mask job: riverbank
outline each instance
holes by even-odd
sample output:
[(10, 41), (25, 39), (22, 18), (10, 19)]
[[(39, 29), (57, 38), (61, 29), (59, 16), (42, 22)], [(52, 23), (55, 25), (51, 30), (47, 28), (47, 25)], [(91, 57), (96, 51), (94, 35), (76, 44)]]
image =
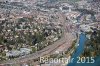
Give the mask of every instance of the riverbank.
[(78, 58), (76, 57), (79, 57), (81, 53), (82, 53), (84, 49), (84, 45), (86, 40), (86, 38), (85, 34), (81, 33), (79, 38), (80, 40), (79, 41), (79, 45), (76, 49), (74, 53), (73, 53), (71, 58), (73, 58), (73, 63), (70, 63), (66, 66), (74, 66), (72, 65), (77, 66), (77, 64)]

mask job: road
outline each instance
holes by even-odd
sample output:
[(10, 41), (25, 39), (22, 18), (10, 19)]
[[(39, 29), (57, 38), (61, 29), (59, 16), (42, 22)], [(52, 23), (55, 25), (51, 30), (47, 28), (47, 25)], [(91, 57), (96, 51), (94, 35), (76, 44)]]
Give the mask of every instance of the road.
[[(66, 26), (65, 22), (66, 22), (64, 15), (61, 13), (59, 13), (60, 18), (60, 22), (61, 21), (63, 26), (62, 31), (63, 29), (62, 33), (63, 31), (62, 35), (63, 34), (61, 38), (62, 39), (57, 40), (59, 41), (54, 42), (54, 44), (48, 46), (42, 50), (38, 51), (35, 53), (25, 56), (18, 58), (17, 58), (13, 60), (9, 60), (2, 63), (2, 64), (7, 65), (8, 64), (13, 65), (14, 64), (18, 64), (29, 61), (30, 60), (36, 59), (45, 55), (50, 54), (51, 54), (55, 51), (56, 51), (57, 48), (63, 44), (69, 42), (65, 40), (70, 39), (68, 38), (67, 37), (67, 33)], [(70, 30), (69, 28), (68, 30)]]

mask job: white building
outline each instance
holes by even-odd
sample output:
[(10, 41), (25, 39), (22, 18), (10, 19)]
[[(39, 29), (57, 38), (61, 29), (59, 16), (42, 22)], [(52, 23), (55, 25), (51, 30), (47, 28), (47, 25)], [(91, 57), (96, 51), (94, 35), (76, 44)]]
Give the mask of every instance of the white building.
[(15, 57), (20, 55), (20, 51), (16, 50), (13, 50), (6, 53), (7, 58), (8, 57), (13, 57), (11, 56)]
[(31, 54), (29, 53), (33, 50), (26, 48), (20, 48), (20, 50), (16, 50), (8, 51), (6, 54), (7, 57), (13, 57), (11, 56), (15, 57), (23, 55)]
[(20, 51), (21, 55), (25, 55), (30, 54), (30, 52), (33, 50), (26, 48), (20, 48)]

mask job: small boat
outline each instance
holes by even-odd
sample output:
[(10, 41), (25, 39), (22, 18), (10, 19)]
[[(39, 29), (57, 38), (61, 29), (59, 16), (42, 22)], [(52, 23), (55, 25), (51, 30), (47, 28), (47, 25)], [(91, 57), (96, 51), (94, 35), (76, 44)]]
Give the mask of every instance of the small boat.
[(79, 46), (79, 44), (76, 45)]

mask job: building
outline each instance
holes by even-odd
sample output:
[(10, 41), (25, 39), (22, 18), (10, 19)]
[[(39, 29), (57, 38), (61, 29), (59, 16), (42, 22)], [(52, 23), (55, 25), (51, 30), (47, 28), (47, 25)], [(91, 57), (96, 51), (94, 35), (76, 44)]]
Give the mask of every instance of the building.
[(20, 50), (12, 50), (7, 52), (6, 55), (8, 57), (16, 57), (24, 55), (31, 54), (29, 53), (33, 50), (26, 48), (20, 48)]
[(92, 31), (91, 26), (87, 25), (83, 24), (85, 25), (80, 25), (80, 29), (85, 32), (87, 32)]
[(8, 51), (6, 54), (7, 57), (16, 57), (20, 55), (20, 51), (16, 50), (11, 50), (13, 51)]
[(24, 55), (31, 54), (29, 53), (33, 50), (26, 48), (20, 48), (20, 55)]
[(0, 52), (2, 52), (5, 48), (5, 46), (1, 45), (0, 46)]
[(77, 4), (78, 4), (78, 8), (81, 9), (86, 8), (87, 2), (88, 1), (78, 1)]

